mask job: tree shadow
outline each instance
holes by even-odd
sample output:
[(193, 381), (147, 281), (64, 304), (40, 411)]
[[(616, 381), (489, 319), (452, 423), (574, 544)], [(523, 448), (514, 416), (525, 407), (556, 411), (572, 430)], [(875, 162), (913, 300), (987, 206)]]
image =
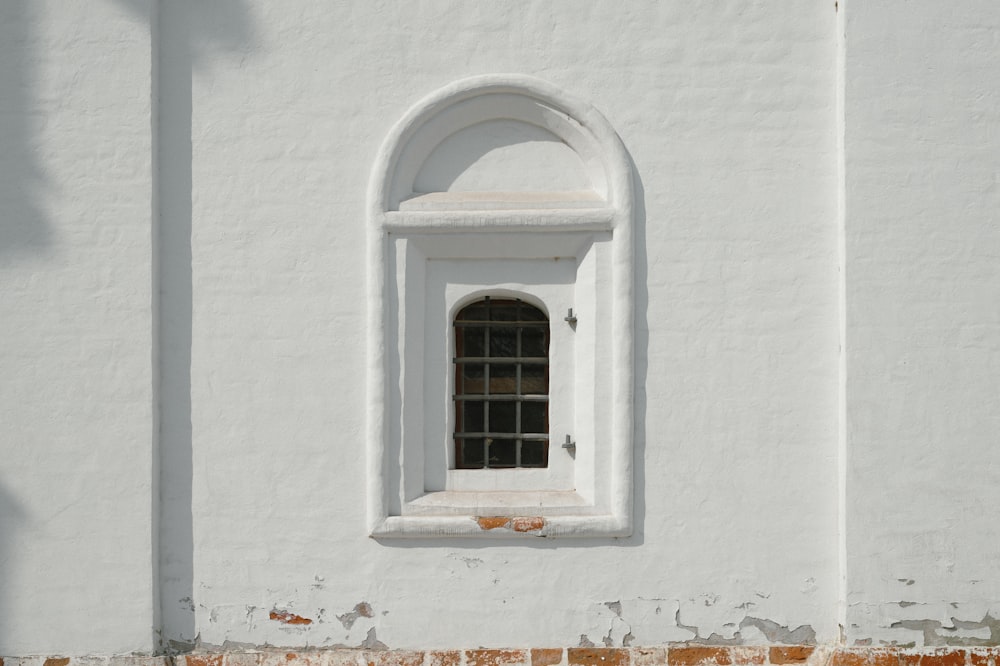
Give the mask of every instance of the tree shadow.
[(34, 139), (36, 127), (45, 122), (32, 91), (35, 59), (32, 50), (32, 35), (29, 18), (29, 0), (8, 0), (0, 4), (0, 44), (3, 48), (3, 55), (0, 59), (0, 137), (0, 170), (4, 175), (0, 182), (0, 266), (21, 254), (45, 254), (52, 243), (52, 231), (42, 204), (51, 185), (38, 158)]
[(158, 366), (158, 477), (153, 480), (158, 496), (158, 516), (154, 516), (153, 570), (156, 614), (154, 642), (163, 653), (187, 652), (195, 646), (198, 637), (195, 616), (194, 525), (192, 497), (193, 461), (191, 408), (192, 286), (192, 150), (193, 76), (200, 71), (210, 71), (214, 55), (225, 52), (252, 52), (260, 47), (255, 22), (246, 0), (113, 0), (150, 22), (153, 56), (153, 152), (155, 181), (154, 287)]
[[(252, 52), (261, 46), (258, 29), (247, 0), (214, 0), (207, 2), (200, 0), (111, 0), (151, 24), (154, 54), (159, 60), (161, 77), (171, 75), (163, 65), (187, 65), (187, 72), (210, 70), (213, 54), (231, 52)], [(159, 91), (177, 94), (178, 90), (166, 90)]]
[[(154, 446), (152, 569), (154, 596), (154, 643), (166, 650), (187, 648), (196, 638), (193, 599), (192, 437), (190, 389), (191, 383), (192, 278), (191, 243), (192, 215), (191, 147), (192, 79), (195, 72), (210, 70), (213, 57), (222, 52), (248, 53), (261, 48), (247, 0), (104, 0), (121, 7), (149, 26), (152, 54), (153, 212), (153, 241), (154, 354), (157, 359), (158, 438)], [(49, 254), (58, 240), (56, 229), (72, 221), (50, 219), (46, 207), (59, 188), (46, 173), (41, 131), (50, 119), (46, 113), (51, 101), (39, 99), (36, 46), (39, 39), (31, 0), (6, 0), (0, 3), (0, 173), (0, 266), (27, 257)], [(0, 617), (16, 612), (4, 613), (4, 593), (14, 529), (26, 518), (19, 504), (0, 487)]]

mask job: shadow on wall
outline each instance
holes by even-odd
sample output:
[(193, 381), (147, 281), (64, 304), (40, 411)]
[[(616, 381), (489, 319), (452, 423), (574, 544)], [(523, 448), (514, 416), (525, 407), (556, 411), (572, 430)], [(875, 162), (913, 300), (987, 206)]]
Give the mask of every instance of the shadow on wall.
[(33, 137), (37, 127), (45, 122), (45, 117), (35, 112), (38, 107), (31, 90), (34, 64), (28, 8), (31, 0), (7, 0), (0, 5), (0, 91), (0, 156), (0, 266), (12, 260), (16, 255), (45, 253), (52, 242), (50, 224), (46, 218), (42, 202), (51, 186), (36, 155)]
[[(17, 537), (18, 530), (26, 521), (26, 514), (14, 497), (0, 484), (0, 618), (13, 616), (17, 610), (13, 607), (11, 589), (11, 585), (15, 578), (13, 545)], [(0, 621), (0, 655), (11, 652), (8, 647), (14, 639), (4, 634), (5, 624)]]
[(634, 406), (634, 461), (633, 478), (634, 500), (634, 532), (632, 537), (638, 546), (644, 543), (646, 507), (645, 499), (646, 479), (646, 425), (647, 405), (646, 382), (648, 374), (648, 359), (649, 327), (647, 314), (649, 306), (648, 273), (648, 261), (646, 243), (647, 226), (644, 183), (630, 153), (626, 150), (633, 177), (634, 199), (634, 225), (633, 232), (635, 241), (634, 254)]
[(153, 482), (159, 489), (158, 531), (154, 550), (158, 612), (154, 643), (166, 654), (187, 651), (196, 643), (192, 486), (193, 475), (191, 410), (192, 282), (192, 74), (210, 69), (214, 54), (233, 52), (248, 53), (259, 49), (254, 21), (245, 0), (112, 0), (150, 22), (154, 65), (153, 83), (156, 133), (153, 143), (156, 174), (155, 201), (158, 227), (153, 246), (157, 262), (158, 303), (157, 324), (159, 387), (159, 479)]
[[(33, 48), (31, 0), (6, 0), (0, 3), (0, 91), (0, 174), (0, 266), (19, 254), (45, 254), (53, 243), (53, 225), (46, 215), (44, 203), (47, 197), (58, 193), (59, 186), (48, 179), (37, 148), (37, 129), (46, 123), (47, 119), (40, 102), (36, 100), (32, 90), (36, 57)], [(190, 37), (185, 36), (189, 83), (191, 67), (197, 69), (211, 52), (250, 50), (255, 45), (253, 24), (245, 0), (215, 0), (211, 3), (182, 0), (114, 0), (146, 20), (156, 11), (182, 14), (189, 17)]]
[[(420, 193), (444, 191), (536, 191), (539, 183), (545, 183), (545, 190), (590, 190), (593, 186), (578, 155), (551, 132), (521, 121), (509, 120), (492, 120), (463, 129), (444, 139), (430, 154), (415, 178), (414, 191)], [(532, 165), (530, 169), (516, 170), (501, 168), (504, 163)]]
[[(259, 51), (252, 17), (245, 0), (104, 0), (125, 8), (150, 27), (154, 64), (154, 107), (157, 113), (153, 146), (157, 180), (153, 205), (158, 212), (158, 235), (154, 240), (159, 286), (160, 442), (160, 476), (158, 486), (161, 493), (158, 542), (160, 566), (155, 588), (159, 588), (163, 644), (179, 641), (181, 645), (194, 640), (193, 567), (191, 484), (192, 479), (190, 385), (191, 327), (191, 143), (192, 73), (209, 68), (213, 53)], [(0, 268), (23, 255), (47, 255), (58, 240), (53, 230), (57, 225), (47, 216), (46, 201), (59, 194), (59, 184), (47, 178), (39, 132), (51, 120), (45, 111), (52, 100), (37, 100), (37, 25), (31, 0), (5, 0), (0, 3), (0, 149)], [(0, 486), (0, 618), (11, 615), (8, 581), (12, 579), (12, 543), (16, 527), (25, 521), (25, 510)], [(0, 654), (6, 641), (0, 621)]]
[[(24, 255), (46, 254), (52, 242), (50, 225), (46, 217), (42, 202), (51, 186), (36, 155), (34, 130), (46, 120), (34, 112), (39, 106), (31, 91), (34, 63), (28, 10), (31, 0), (8, 0), (0, 3), (0, 91), (0, 168), (0, 268)], [(0, 655), (8, 651), (14, 637), (7, 635), (10, 626), (1, 619), (14, 616), (18, 609), (14, 608), (12, 585), (16, 578), (14, 545), (20, 529), (27, 520), (26, 512), (10, 492), (0, 485)], [(9, 442), (0, 442), (0, 446), (14, 446)]]
[[(157, 19), (159, 34), (153, 33), (153, 45), (154, 53), (158, 52), (162, 64), (182, 64), (175, 58), (179, 53), (179, 46), (187, 53), (188, 72), (210, 69), (212, 54), (231, 52), (252, 52), (260, 48), (256, 26), (247, 0), (214, 0), (207, 2), (200, 0), (109, 0), (128, 9), (144, 20)], [(183, 35), (174, 31), (182, 24), (184, 29)]]

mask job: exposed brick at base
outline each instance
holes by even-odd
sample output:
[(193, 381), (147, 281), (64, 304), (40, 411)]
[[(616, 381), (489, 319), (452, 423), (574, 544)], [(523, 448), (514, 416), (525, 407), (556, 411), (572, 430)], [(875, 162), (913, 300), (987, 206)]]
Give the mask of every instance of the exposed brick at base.
[(766, 660), (767, 648), (751, 646), (745, 647), (715, 647), (695, 645), (670, 647), (668, 651), (668, 663), (680, 666), (699, 666), (703, 665), (718, 666), (726, 666), (746, 664), (764, 664)]
[(629, 666), (629, 651), (625, 649), (605, 648), (570, 648), (566, 650), (568, 666)]
[(554, 666), (561, 663), (563, 656), (563, 650), (558, 648), (545, 648), (537, 649), (531, 649), (531, 666)]
[(714, 666), (979, 666), (1000, 666), (1000, 647), (906, 649), (881, 647), (838, 648), (797, 645), (763, 646), (714, 646), (680, 644), (664, 646), (617, 648), (577, 648), (539, 647), (527, 649), (421, 650), (315, 649), (300, 651), (270, 649), (212, 653), (208, 652), (168, 657), (134, 656), (90, 656), (82, 657), (42, 656), (0, 658), (0, 666)]
[(774, 646), (769, 649), (769, 664), (794, 664), (806, 661), (812, 653), (814, 648), (810, 646)]

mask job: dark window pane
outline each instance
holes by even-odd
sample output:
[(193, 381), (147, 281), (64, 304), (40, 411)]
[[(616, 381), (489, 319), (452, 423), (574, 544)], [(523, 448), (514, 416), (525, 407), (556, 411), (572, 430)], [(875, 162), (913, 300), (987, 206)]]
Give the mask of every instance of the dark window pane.
[(520, 313), (520, 320), (525, 321), (547, 321), (547, 318), (544, 312), (535, 307), (522, 302)]
[(461, 310), (456, 318), (456, 321), (483, 321), (487, 320), (487, 312), (484, 300), (467, 306)]
[(544, 440), (524, 440), (521, 444), (521, 467), (546, 467), (546, 453), (548, 442)]
[(484, 432), (484, 403), (481, 401), (459, 401), (462, 410), (463, 418), (462, 427), (458, 432)]
[(510, 358), (516, 356), (516, 328), (492, 327), (490, 330), (490, 341), (489, 348), (491, 357)]
[(523, 402), (521, 405), (521, 413), (522, 427), (521, 432), (526, 433), (547, 433), (546, 423), (547, 407), (547, 402)]
[(463, 357), (481, 357), (485, 356), (485, 329), (480, 327), (466, 327), (458, 329), (462, 332), (464, 347), (460, 350)]
[(524, 327), (521, 333), (521, 356), (526, 357), (547, 357), (547, 328), (535, 327)]
[(484, 366), (480, 364), (462, 364), (463, 386), (459, 387), (459, 393), (470, 394), (482, 394), (484, 391)]
[(493, 439), (489, 444), (489, 467), (512, 467), (516, 466), (516, 440), (498, 439)]
[[(455, 333), (456, 337), (455, 352), (458, 360), (489, 358), (489, 362), (456, 363), (456, 464), (463, 469), (489, 468), (547, 467), (548, 441), (536, 438), (523, 441), (505, 437), (516, 434), (542, 435), (548, 432), (548, 403), (540, 400), (508, 399), (517, 396), (548, 396), (548, 366), (543, 363), (524, 363), (521, 358), (548, 358), (549, 330), (547, 317), (542, 310), (515, 299), (485, 299), (464, 307), (456, 317)], [(475, 437), (475, 433), (495, 433), (501, 436), (488, 439)], [(467, 399), (461, 396), (481, 396), (485, 399)], [(465, 432), (474, 437), (466, 440), (460, 436)]]
[(490, 394), (510, 394), (515, 393), (516, 385), (516, 364), (510, 363), (506, 364), (492, 364), (490, 367)]
[(459, 440), (459, 453), (458, 468), (483, 468), (485, 465), (485, 453), (484, 440), (480, 439), (469, 439), (465, 440)]
[(516, 321), (518, 313), (518, 305), (516, 301), (506, 300), (500, 301), (491, 301), (490, 316), (491, 321)]
[(546, 384), (546, 373), (547, 367), (542, 365), (533, 365), (528, 364), (522, 365), (521, 374), (521, 394), (547, 394), (548, 390)]
[(498, 402), (500, 401), (494, 401), (489, 403), (489, 431), (503, 433), (516, 433), (516, 403), (512, 401)]

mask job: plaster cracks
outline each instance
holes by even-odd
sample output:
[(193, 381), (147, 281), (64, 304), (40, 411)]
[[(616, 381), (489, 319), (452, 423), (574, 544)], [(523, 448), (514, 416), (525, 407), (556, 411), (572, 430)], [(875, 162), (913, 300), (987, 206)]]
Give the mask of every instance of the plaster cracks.
[(945, 601), (921, 602), (904, 599), (875, 605), (851, 604), (859, 617), (865, 617), (867, 626), (875, 628), (865, 631), (857, 624), (852, 624), (848, 642), (854, 646), (882, 645), (905, 648), (920, 647), (971, 647), (1000, 645), (1000, 609), (986, 603), (961, 603)]
[[(357, 648), (388, 649), (377, 637), (375, 630), (376, 609), (368, 602), (363, 600), (345, 608), (336, 609), (318, 608), (316, 604), (297, 604), (287, 599), (266, 604), (218, 604), (206, 609), (208, 622), (214, 626), (213, 635), (221, 631), (225, 647), (234, 645), (252, 649), (256, 647), (307, 646), (330, 648)], [(199, 649), (209, 647), (200, 637), (190, 648)], [(272, 599), (274, 591), (268, 591)], [(386, 615), (388, 611), (382, 611), (380, 615)]]
[(682, 602), (678, 600), (643, 598), (607, 601), (594, 605), (585, 632), (580, 635), (579, 647), (623, 647), (669, 643), (680, 643), (717, 646), (730, 646), (774, 644), (815, 645), (817, 641), (816, 633), (810, 625), (792, 625), (749, 613), (756, 605), (753, 601), (734, 605), (721, 604), (718, 595), (705, 595), (698, 598)]
[(476, 557), (468, 557), (460, 555), (456, 553), (450, 553), (448, 557), (462, 561), (468, 569), (474, 569), (485, 563), (483, 559)]

